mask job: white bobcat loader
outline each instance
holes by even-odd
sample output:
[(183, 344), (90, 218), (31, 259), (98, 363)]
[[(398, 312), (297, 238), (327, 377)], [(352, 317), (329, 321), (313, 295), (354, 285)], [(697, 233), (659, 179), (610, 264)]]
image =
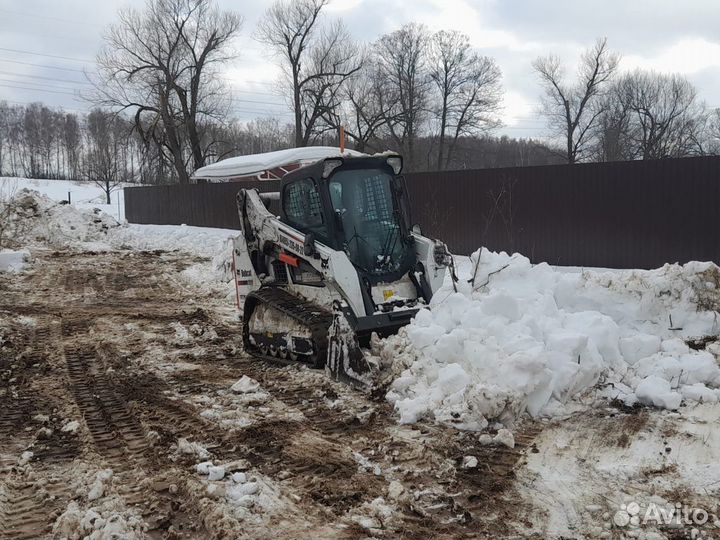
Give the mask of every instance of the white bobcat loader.
[[(242, 232), (234, 241), (233, 259), (238, 304), (243, 316), (243, 342), (247, 353), (274, 361), (305, 363), (317, 368), (325, 368), (333, 378), (364, 387), (372, 385), (375, 369), (362, 349), (368, 345), (372, 333), (387, 337), (409, 322), (420, 307), (427, 304), (443, 282), (446, 268), (453, 263), (444, 243), (421, 236), (417, 227), (411, 229), (407, 193), (401, 172), (403, 159), (394, 153), (371, 156), (342, 156), (325, 158), (293, 170), (282, 177), (280, 192), (260, 193), (255, 189), (241, 189), (236, 197)], [(271, 212), (279, 202), (279, 217)]]

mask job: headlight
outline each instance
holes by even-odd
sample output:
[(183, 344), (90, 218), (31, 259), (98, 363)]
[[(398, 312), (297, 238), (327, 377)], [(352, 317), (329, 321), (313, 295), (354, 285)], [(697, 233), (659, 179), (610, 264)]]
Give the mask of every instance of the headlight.
[(323, 172), (322, 174), (323, 178), (328, 178), (333, 171), (344, 163), (342, 159), (326, 159), (324, 163)]
[(387, 158), (387, 164), (392, 168), (395, 175), (399, 175), (402, 170), (402, 156), (392, 156)]

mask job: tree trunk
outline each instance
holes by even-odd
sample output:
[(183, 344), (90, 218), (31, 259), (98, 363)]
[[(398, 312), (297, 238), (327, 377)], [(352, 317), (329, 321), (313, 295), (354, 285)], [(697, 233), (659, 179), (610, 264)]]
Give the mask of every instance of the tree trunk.
[(573, 134), (571, 129), (569, 127), (567, 135), (567, 156), (568, 164), (575, 164), (575, 155), (573, 151)]
[(173, 164), (177, 172), (179, 184), (189, 184), (189, 178), (185, 166), (182, 154), (182, 149), (178, 139), (176, 129), (172, 118), (167, 109), (167, 97), (161, 93), (160, 98), (161, 105), (160, 108), (167, 139), (167, 144), (173, 157)]
[(297, 64), (292, 66), (293, 72), (293, 92), (294, 106), (295, 128), (295, 147), (301, 147), (305, 146), (303, 139), (303, 133), (301, 109), (301, 100), (299, 84), (299, 76)]
[(445, 138), (445, 134), (447, 119), (447, 91), (444, 91), (441, 118), (441, 122), (439, 138), (438, 158), (437, 165), (437, 169), (438, 171), (442, 170), (443, 166), (443, 158)]

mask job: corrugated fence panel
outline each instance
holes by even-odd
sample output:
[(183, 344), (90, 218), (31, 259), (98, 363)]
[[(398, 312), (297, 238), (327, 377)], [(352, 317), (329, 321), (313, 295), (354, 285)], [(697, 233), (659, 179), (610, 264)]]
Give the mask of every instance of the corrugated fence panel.
[[(455, 253), (468, 254), (482, 245), (490, 249), (524, 253), (533, 261), (553, 264), (623, 268), (653, 268), (668, 262), (686, 262), (690, 260), (720, 260), (720, 156), (663, 160), (418, 173), (406, 175), (414, 222), (420, 224), (425, 234), (444, 240)], [(277, 191), (278, 181), (259, 181), (248, 183), (181, 185), (125, 188), (126, 219), (134, 223), (178, 224), (239, 229), (235, 198), (240, 187), (255, 187), (263, 191)]]

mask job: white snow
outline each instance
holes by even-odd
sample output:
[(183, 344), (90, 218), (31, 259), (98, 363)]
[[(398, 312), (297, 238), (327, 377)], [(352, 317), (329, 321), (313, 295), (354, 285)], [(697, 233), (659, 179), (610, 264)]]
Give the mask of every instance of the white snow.
[(504, 428), (500, 428), (492, 441), (498, 444), (503, 445), (509, 448), (514, 448), (515, 444), (514, 437), (511, 431)]
[(88, 501), (94, 501), (104, 496), (106, 484), (113, 478), (113, 471), (110, 469), (105, 469), (97, 473), (93, 483), (87, 495)]
[(74, 433), (79, 429), (80, 425), (79, 421), (75, 420), (73, 420), (66, 423), (66, 424), (62, 426), (61, 431), (64, 432)]
[(208, 481), (215, 481), (223, 479), (225, 476), (225, 468), (221, 466), (209, 466), (208, 469)]
[(0, 252), (0, 272), (17, 272), (22, 271), (30, 257), (30, 252), (26, 249), (15, 251), (7, 249), (2, 249)]
[(19, 210), (13, 219), (27, 223), (23, 238), (13, 239), (18, 243), (29, 248), (0, 257), (0, 272), (6, 260), (11, 261), (14, 269), (19, 258), (27, 259), (35, 246), (50, 246), (56, 248), (108, 251), (120, 249), (178, 251), (188, 253), (190, 262), (189, 266), (178, 274), (173, 275), (204, 292), (221, 294), (227, 298), (231, 308), (235, 295), (232, 280), (231, 247), (230, 238), (239, 234), (235, 230), (180, 226), (120, 224), (117, 220), (97, 209), (79, 208), (75, 205), (61, 204), (35, 191), (20, 190), (14, 192), (13, 197)]
[[(712, 263), (689, 263), (685, 265), (668, 265), (656, 270), (562, 272), (544, 264), (533, 265), (524, 256), (480, 250), (461, 265), (461, 278), (455, 293), (448, 282), (435, 296), (429, 309), (421, 309), (411, 324), (380, 344), (378, 353), (384, 360), (391, 359), (396, 376), (386, 397), (395, 405), (402, 423), (412, 423), (426, 417), (464, 429), (482, 430), (493, 420), (511, 425), (523, 412), (535, 416), (561, 413), (568, 400), (583, 398), (594, 388), (600, 396), (672, 409), (679, 407), (682, 400), (689, 402), (718, 400), (720, 381), (720, 368), (711, 352), (691, 350), (685, 343), (686, 339), (717, 335), (720, 330), (717, 312), (705, 306), (720, 306), (717, 285), (720, 280), (720, 269)], [(468, 282), (479, 254), (480, 258), (474, 289)]]
[(196, 466), (196, 472), (203, 475), (208, 475), (209, 473), (209, 469), (214, 466), (212, 461), (203, 461), (205, 462), (198, 463)]
[(36, 191), (57, 202), (62, 201), (67, 201), (69, 192), (72, 205), (79, 209), (91, 210), (97, 208), (119, 221), (124, 220), (124, 194), (122, 189), (111, 192), (111, 204), (107, 205), (104, 190), (93, 182), (85, 182), (65, 180), (39, 179), (33, 179), (17, 177), (0, 177), (0, 192), (18, 191), (25, 189)]
[(251, 378), (246, 375), (244, 375), (231, 386), (231, 391), (238, 393), (254, 393), (260, 391), (260, 386), (258, 382)]
[(113, 540), (122, 538), (128, 540), (140, 539), (145, 537), (144, 531), (145, 525), (141, 517), (133, 514), (124, 509), (122, 502), (110, 499), (98, 506), (82, 509), (76, 501), (71, 501), (63, 513), (57, 518), (52, 531), (52, 537), (74, 540)]
[(294, 164), (305, 165), (329, 157), (354, 157), (365, 155), (353, 150), (346, 150), (342, 152), (338, 147), (316, 146), (312, 147), (293, 148), (264, 153), (240, 156), (225, 159), (209, 165), (202, 167), (193, 173), (192, 178), (219, 179), (226, 177), (235, 177), (259, 174), (265, 171)]
[(244, 483), (247, 481), (247, 477), (246, 473), (242, 472), (236, 472), (232, 474), (231, 478), (233, 482), (238, 483)]
[(210, 455), (206, 448), (200, 444), (196, 442), (188, 440), (184, 438), (179, 438), (177, 442), (177, 451), (182, 454), (193, 455), (201, 459), (207, 459)]

